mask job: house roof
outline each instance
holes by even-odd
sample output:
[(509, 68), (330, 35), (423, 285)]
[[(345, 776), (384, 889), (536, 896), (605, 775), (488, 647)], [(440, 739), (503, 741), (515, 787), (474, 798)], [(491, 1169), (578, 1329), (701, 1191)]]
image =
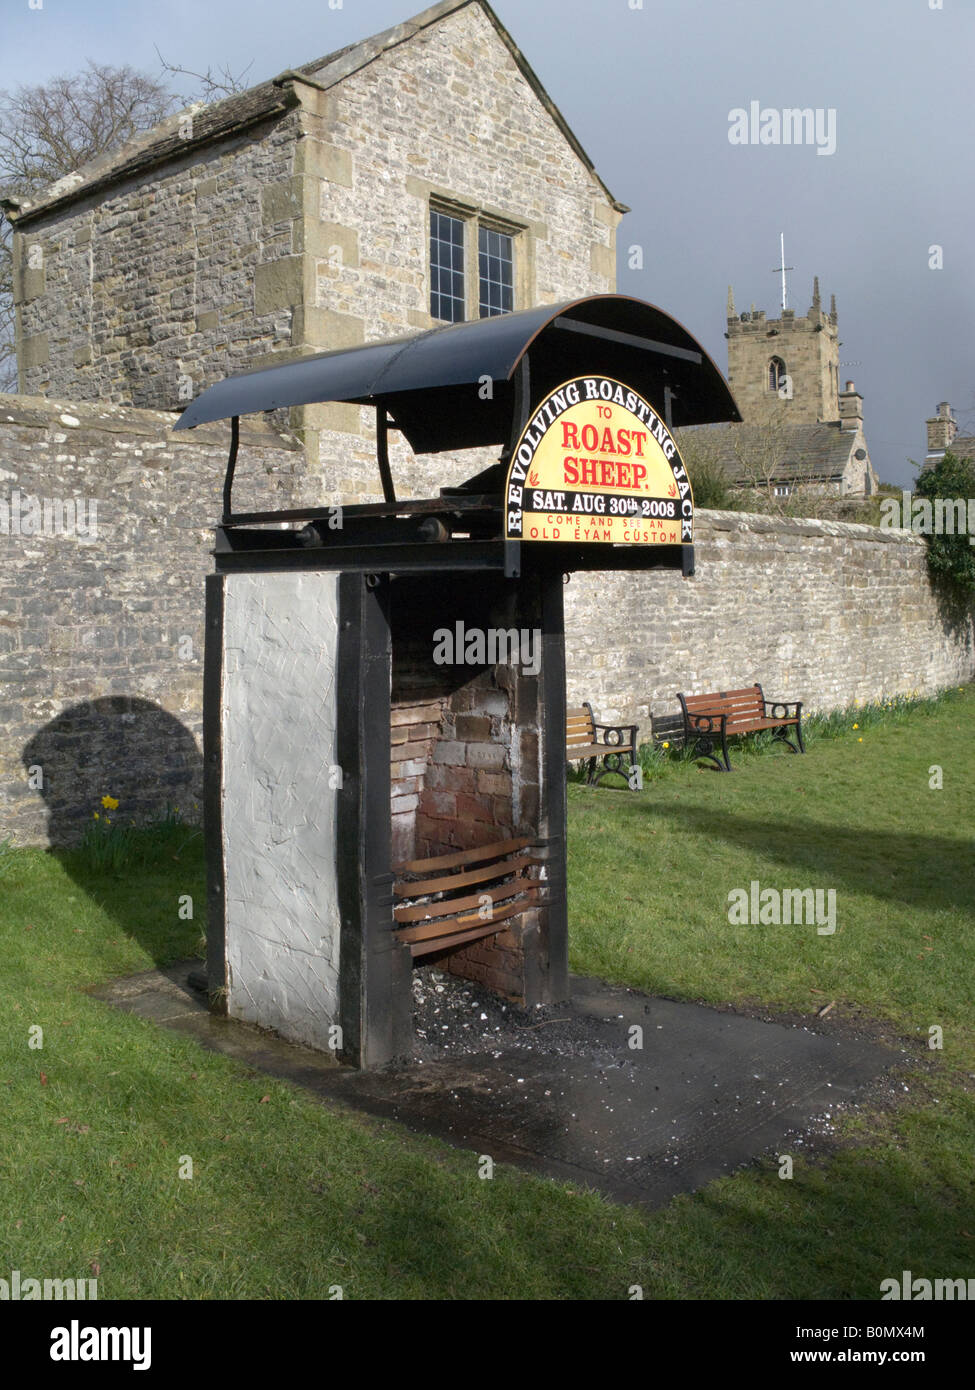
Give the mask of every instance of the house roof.
[(958, 458), (975, 459), (975, 436), (956, 436), (944, 452), (949, 452)]
[[(405, 337), (301, 357), (275, 366), (238, 374), (208, 388), (185, 410), (174, 428), (188, 429), (202, 423), (254, 412), (324, 401), (341, 401), (384, 407), (417, 454), (507, 442), (510, 435), (514, 397), (511, 382), (517, 367), (530, 350), (531, 395), (534, 402), (574, 377), (601, 374), (623, 380), (660, 411), (669, 389), (674, 426), (741, 418), (727, 383), (699, 343), (674, 319), (656, 306), (623, 295), (600, 295), (456, 324)], [(493, 390), (486, 399), (477, 387), (489, 378)]]
[(841, 429), (842, 421), (811, 424), (784, 424), (778, 428), (755, 425), (710, 425), (681, 432), (680, 444), (692, 460), (696, 448), (723, 467), (730, 482), (740, 484), (754, 483), (757, 473), (763, 482), (832, 480), (842, 477), (855, 448), (866, 448), (860, 431)]
[[(12, 197), (0, 200), (12, 221), (21, 223), (149, 169), (186, 155), (188, 150), (217, 142), (262, 121), (271, 119), (301, 104), (294, 84), (303, 82), (327, 91), (396, 47), (470, 3), (479, 5), (498, 33), (522, 73), (570, 145), (618, 211), (627, 212), (629, 208), (616, 200), (596, 172), (595, 167), (552, 99), (487, 0), (442, 0), (437, 4), (399, 25), (285, 72), (276, 77), (216, 103), (196, 103), (127, 142), (119, 150), (98, 157), (50, 186), (34, 199)], [(188, 111), (193, 115), (191, 138), (179, 133)]]

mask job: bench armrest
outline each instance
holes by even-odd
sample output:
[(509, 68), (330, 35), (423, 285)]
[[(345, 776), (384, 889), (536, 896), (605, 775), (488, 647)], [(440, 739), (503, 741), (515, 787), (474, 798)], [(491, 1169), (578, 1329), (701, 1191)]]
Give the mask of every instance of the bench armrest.
[[(765, 699), (763, 702), (769, 718), (790, 717), (787, 710), (794, 709), (796, 716), (801, 718), (802, 701), (777, 701)], [(776, 711), (782, 711), (780, 716)]]
[(705, 711), (697, 710), (692, 712), (685, 712), (685, 726), (689, 732), (699, 734), (724, 733), (728, 716), (726, 711)]
[[(635, 749), (638, 726), (614, 726), (601, 724), (594, 722), (593, 726), (594, 732), (602, 731), (604, 737), (602, 741), (608, 748), (624, 746), (631, 746)], [(615, 742), (609, 742), (608, 734), (614, 734), (618, 736)], [(628, 744), (625, 736), (628, 731), (630, 738)]]

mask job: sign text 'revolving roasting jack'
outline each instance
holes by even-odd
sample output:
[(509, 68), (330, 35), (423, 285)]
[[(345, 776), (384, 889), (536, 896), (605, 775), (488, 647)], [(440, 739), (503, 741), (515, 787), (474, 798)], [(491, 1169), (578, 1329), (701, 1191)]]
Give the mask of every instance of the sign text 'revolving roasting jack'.
[(510, 460), (505, 493), (506, 539), (548, 542), (689, 545), (693, 543), (693, 497), (689, 479), (672, 434), (654, 409), (635, 391), (613, 378), (597, 375), (573, 379), (559, 386), (542, 401), (525, 428)]

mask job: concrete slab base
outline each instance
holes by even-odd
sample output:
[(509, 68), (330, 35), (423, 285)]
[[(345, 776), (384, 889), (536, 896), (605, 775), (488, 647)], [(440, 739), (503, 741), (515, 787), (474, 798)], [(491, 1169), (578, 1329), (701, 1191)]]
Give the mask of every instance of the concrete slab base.
[[(523, 1035), (552, 1023), (574, 1042), (562, 1053), (555, 1031), (542, 1047), (505, 1038), (487, 1048), (369, 1073), (348, 1070), (330, 1056), (289, 1044), (258, 1029), (212, 1016), (185, 978), (200, 962), (187, 962), (96, 988), (91, 994), (143, 1017), (193, 1036), (203, 1045), (331, 1099), (504, 1162), (598, 1190), (617, 1199), (656, 1207), (764, 1154), (774, 1163), (778, 1153), (801, 1154), (809, 1134), (901, 1058), (894, 1051), (869, 1041), (748, 1018), (693, 1004), (653, 998), (575, 976), (572, 1001), (538, 1022), (514, 1025)], [(643, 1028), (642, 1048), (631, 1047), (634, 1023)]]

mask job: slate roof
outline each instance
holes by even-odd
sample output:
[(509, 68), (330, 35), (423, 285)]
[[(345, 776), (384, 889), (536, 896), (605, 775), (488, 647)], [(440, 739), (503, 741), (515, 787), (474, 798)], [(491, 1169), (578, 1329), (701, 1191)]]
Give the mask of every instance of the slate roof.
[(855, 447), (864, 447), (862, 436), (857, 431), (840, 429), (842, 421), (811, 424), (784, 425), (775, 435), (761, 426), (746, 424), (703, 426), (679, 431), (678, 444), (683, 448), (686, 442), (688, 455), (692, 458), (696, 441), (706, 440), (704, 447), (723, 467), (731, 484), (747, 485), (755, 481), (756, 473), (764, 480), (763, 460), (775, 461), (775, 469), (768, 481), (775, 482), (803, 481), (812, 482), (835, 480), (842, 477)]
[(956, 436), (945, 452), (950, 452), (956, 457), (975, 460), (975, 436)]
[[(171, 116), (113, 152), (100, 156), (53, 184), (33, 199), (0, 198), (0, 204), (11, 216), (11, 220), (22, 223), (52, 209), (185, 155), (187, 151), (231, 136), (259, 122), (273, 118), (301, 104), (292, 84), (303, 79), (326, 91), (390, 50), (470, 3), (479, 4), (552, 119), (618, 211), (631, 210), (612, 197), (587, 154), (487, 0), (441, 0), (437, 4), (399, 25), (282, 73), (276, 77), (216, 103), (197, 103)], [(188, 111), (193, 115), (192, 138), (181, 137), (178, 130)]]

